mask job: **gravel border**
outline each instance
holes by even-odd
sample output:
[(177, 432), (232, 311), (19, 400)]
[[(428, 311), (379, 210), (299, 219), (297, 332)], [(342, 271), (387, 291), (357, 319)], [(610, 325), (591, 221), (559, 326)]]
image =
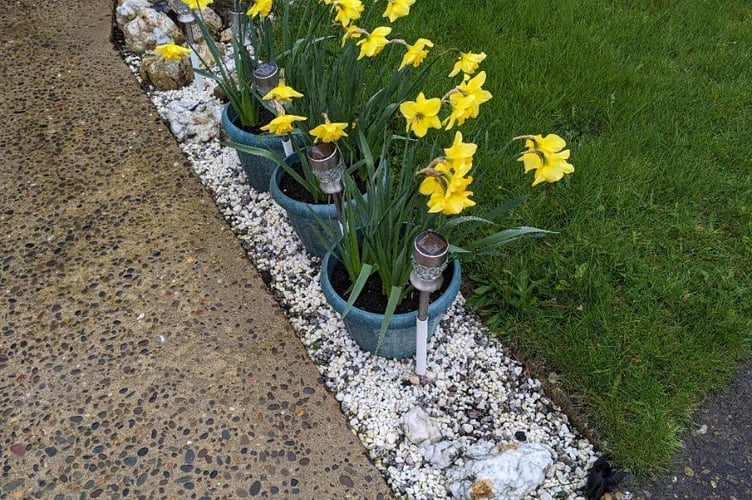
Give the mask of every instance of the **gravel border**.
[[(249, 186), (234, 150), (221, 147), (217, 138), (202, 143), (178, 142), (196, 173), (278, 301), (355, 432), (396, 494), (418, 499), (448, 498), (447, 471), (425, 459), (423, 450), (406, 438), (401, 417), (415, 406), (422, 408), (438, 425), (444, 439), (456, 446), (460, 453), (453, 466), (463, 464), (465, 450), (486, 443), (506, 445), (524, 442), (542, 444), (551, 454), (554, 464), (546, 469), (546, 480), (529, 498), (583, 498), (577, 494), (585, 482), (587, 468), (598, 458), (592, 444), (573, 429), (566, 415), (542, 391), (540, 381), (528, 375), (523, 365), (513, 359), (505, 346), (487, 334), (480, 320), (466, 309), (461, 294), (444, 317), (429, 345), (428, 379), (415, 384), (414, 360), (388, 360), (363, 352), (348, 335), (338, 315), (326, 302), (319, 285), (320, 260), (307, 256), (283, 213), (267, 193), (257, 193)], [(127, 55), (123, 57), (168, 125), (167, 104), (184, 99), (212, 109), (217, 117), (222, 104), (213, 97), (211, 81), (203, 93), (190, 86), (177, 91), (156, 91), (145, 85), (138, 74), (139, 57)]]

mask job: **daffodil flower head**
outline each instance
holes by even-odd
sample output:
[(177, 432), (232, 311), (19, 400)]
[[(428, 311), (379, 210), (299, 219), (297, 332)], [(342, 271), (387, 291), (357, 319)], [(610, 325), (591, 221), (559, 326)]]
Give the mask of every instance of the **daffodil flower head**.
[(274, 100), (284, 102), (291, 102), (293, 98), (298, 98), (303, 97), (302, 93), (298, 92), (291, 87), (285, 84), (284, 80), (281, 80), (279, 84), (268, 92), (267, 94), (263, 96), (263, 100)]
[(405, 101), (400, 104), (400, 111), (407, 121), (406, 131), (410, 133), (411, 129), (415, 135), (420, 138), (425, 136), (429, 128), (441, 129), (441, 123), (438, 116), (441, 106), (441, 100), (437, 98), (426, 99), (422, 91), (420, 92), (415, 101)]
[(461, 52), (451, 72), (448, 77), (452, 77), (462, 72), (467, 75), (471, 75), (476, 72), (481, 62), (486, 58), (486, 54), (482, 52), (478, 54), (470, 52), (465, 53)]
[(339, 122), (330, 122), (328, 116), (324, 114), (325, 123), (319, 125), (309, 131), (310, 134), (315, 138), (314, 142), (316, 143), (320, 142), (331, 143), (335, 142), (344, 136), (346, 137), (345, 129), (347, 128), (347, 123)]
[(477, 145), (473, 143), (464, 143), (462, 134), (458, 130), (455, 134), (453, 143), (450, 147), (444, 149), (445, 157), (446, 160), (452, 168), (464, 175), (469, 172), (470, 168), (472, 167), (473, 157), (477, 149)]
[(400, 70), (407, 65), (411, 65), (414, 67), (418, 67), (425, 59), (428, 53), (426, 47), (430, 48), (434, 46), (433, 42), (424, 38), (420, 38), (412, 45), (407, 45), (407, 50), (403, 57), (400, 65), (398, 69)]
[(166, 44), (158, 45), (154, 49), (156, 54), (166, 60), (180, 61), (184, 57), (191, 54), (191, 50), (176, 44), (173, 42), (171, 42)]
[(364, 7), (360, 0), (335, 0), (331, 2), (337, 13), (334, 21), (340, 22), (345, 27), (349, 26), (354, 21), (358, 20), (363, 13)]
[(283, 114), (274, 118), (268, 125), (261, 127), (261, 130), (268, 131), (276, 135), (284, 135), (294, 131), (294, 122), (306, 120), (307, 118), (303, 116)]
[(373, 57), (379, 54), (390, 41), (385, 37), (390, 34), (392, 30), (390, 27), (377, 27), (363, 39), (357, 42), (357, 45), (360, 46), (360, 52), (357, 59), (359, 60), (365, 57)]
[(480, 105), (486, 102), (492, 98), (492, 94), (488, 91), (482, 88), (486, 78), (486, 73), (482, 71), (472, 78), (466, 75), (463, 82), (455, 88), (455, 92), (450, 93), (449, 99), (452, 110), (449, 117), (445, 121), (447, 130), (453, 126), (455, 119), (461, 126), (467, 118), (475, 118), (479, 115)]
[(465, 175), (466, 169), (457, 170), (443, 159), (438, 159), (432, 162), (432, 166), (419, 172), (426, 176), (419, 186), (419, 192), (424, 195), (429, 196), (427, 203), (429, 213), (441, 213), (445, 215), (457, 215), (465, 208), (476, 205), (470, 198), (474, 193), (466, 189), (474, 178)]
[(354, 24), (355, 23), (351, 23), (350, 25), (346, 27), (342, 39), (342, 45), (343, 47), (348, 39), (357, 39), (361, 38), (365, 34), (367, 34), (367, 32)]
[(266, 18), (270, 14), (273, 4), (273, 0), (254, 0), (253, 4), (249, 8), (246, 13), (247, 16), (254, 18), (258, 16)]
[(407, 16), (410, 11), (410, 7), (414, 4), (416, 0), (387, 0), (387, 7), (382, 17), (387, 17), (392, 24), (399, 18)]
[(517, 138), (524, 139), (526, 149), (517, 160), (523, 162), (526, 173), (532, 170), (535, 171), (533, 186), (543, 182), (554, 183), (562, 179), (565, 174), (574, 173), (574, 166), (567, 162), (570, 156), (570, 150), (566, 149), (566, 141), (553, 133), (546, 136), (538, 135), (522, 136)]
[(458, 90), (449, 94), (449, 102), (451, 109), (450, 113), (441, 124), (446, 126), (446, 131), (454, 127), (455, 121), (460, 127), (468, 119), (479, 113), (479, 107), (476, 102), (476, 98), (474, 94), (465, 95)]
[(209, 4), (213, 3), (213, 0), (180, 0), (185, 4), (192, 10), (205, 10)]

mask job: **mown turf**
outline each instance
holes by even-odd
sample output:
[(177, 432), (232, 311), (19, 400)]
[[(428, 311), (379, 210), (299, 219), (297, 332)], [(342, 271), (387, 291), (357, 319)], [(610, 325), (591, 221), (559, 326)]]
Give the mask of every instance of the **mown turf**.
[[(527, 355), (543, 361), (555, 378), (592, 417), (618, 465), (639, 474), (658, 472), (669, 464), (691, 412), (713, 388), (728, 382), (740, 357), (749, 356), (752, 327), (752, 141), (752, 4), (746, 0), (678, 1), (529, 0), (522, 2), (499, 0), (418, 0), (410, 17), (397, 22), (394, 32), (410, 41), (423, 35), (444, 48), (451, 46), (489, 54), (483, 65), (494, 97), (465, 131), (466, 138), (476, 133), (481, 150), (476, 156), (475, 198), (481, 210), (517, 195), (532, 193), (529, 202), (502, 222), (506, 225), (532, 225), (560, 232), (556, 235), (515, 245), (493, 259), (476, 260), (468, 269), (478, 291), (472, 299), (493, 331)], [(512, 136), (529, 133), (556, 133), (567, 139), (577, 171), (559, 184), (532, 188), (512, 150), (499, 151)], [(436, 95), (447, 86), (443, 74), (432, 80)]]

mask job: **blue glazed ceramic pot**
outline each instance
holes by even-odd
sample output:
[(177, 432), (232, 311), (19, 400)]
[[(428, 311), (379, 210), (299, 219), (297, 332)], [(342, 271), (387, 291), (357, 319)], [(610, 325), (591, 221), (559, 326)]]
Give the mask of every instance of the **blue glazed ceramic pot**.
[[(280, 188), (280, 183), (285, 170), (278, 165), (272, 175), (269, 190), (273, 200), (286, 211), (294, 230), (300, 239), (307, 253), (312, 256), (322, 258), (332, 246), (332, 235), (339, 235), (339, 226), (336, 208), (333, 203), (317, 204), (304, 203), (287, 196)], [(297, 155), (292, 155), (284, 161), (297, 161)], [(329, 229), (325, 229), (321, 224), (326, 224)]]
[[(256, 135), (246, 131), (236, 125), (237, 115), (229, 103), (224, 106), (221, 121), (221, 127), (233, 142), (262, 149), (270, 150), (281, 157), (285, 157), (281, 137), (274, 135)], [(278, 165), (270, 159), (237, 150), (238, 156), (251, 186), (258, 192), (267, 192), (269, 188), (269, 183), (274, 170)]]
[[(416, 354), (416, 323), (417, 311), (393, 315), (383, 339), (379, 346), (379, 335), (384, 315), (365, 311), (352, 306), (343, 320), (346, 329), (360, 347), (369, 352), (390, 359), (404, 359)], [(428, 339), (434, 334), (441, 316), (447, 311), (454, 301), (459, 291), (461, 282), (461, 270), (459, 261), (453, 259), (449, 264), (451, 271), (451, 279), (447, 289), (438, 299), (430, 303), (428, 314)], [(339, 295), (332, 286), (331, 277), (338, 259), (328, 252), (322, 261), (321, 282), (322, 290), (329, 304), (341, 315), (348, 301)]]

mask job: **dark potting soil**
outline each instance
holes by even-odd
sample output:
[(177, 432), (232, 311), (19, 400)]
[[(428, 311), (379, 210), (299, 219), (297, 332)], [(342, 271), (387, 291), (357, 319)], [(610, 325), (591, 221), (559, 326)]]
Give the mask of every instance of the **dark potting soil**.
[[(320, 203), (320, 201), (314, 199), (310, 192), (301, 185), (291, 176), (284, 172), (283, 171), (280, 181), (280, 190), (287, 196), (297, 201), (310, 204)], [(304, 178), (305, 176), (301, 163), (295, 162), (291, 167), (297, 174)]]
[[(279, 186), (281, 191), (287, 196), (299, 202), (311, 204), (322, 203), (322, 201), (314, 199), (310, 192), (302, 186), (291, 176), (284, 172), (283, 172), (281, 177)], [(301, 164), (296, 162), (292, 165), (292, 169), (299, 175), (304, 178), (305, 178), (304, 172)], [(356, 184), (361, 193), (366, 193), (366, 183), (356, 178)]]
[[(382, 282), (378, 274), (373, 273), (367, 281), (361, 293), (354, 303), (355, 307), (370, 312), (381, 314), (386, 310), (388, 299), (381, 291)], [(341, 262), (337, 262), (332, 273), (331, 282), (334, 289), (341, 297), (347, 297), (352, 283), (344, 266)], [(419, 292), (411, 287), (402, 302), (394, 311), (399, 314), (406, 313), (417, 310), (419, 306)], [(448, 288), (452, 275), (452, 269), (449, 265), (443, 274), (443, 283), (439, 290), (431, 293), (430, 300), (432, 302), (439, 298)]]
[(263, 106), (259, 108), (259, 113), (257, 125), (249, 127), (245, 127), (240, 125), (236, 119), (234, 124), (245, 131), (255, 135), (261, 135), (266, 133), (266, 131), (260, 129), (268, 124), (276, 117), (273, 113), (264, 107)]

